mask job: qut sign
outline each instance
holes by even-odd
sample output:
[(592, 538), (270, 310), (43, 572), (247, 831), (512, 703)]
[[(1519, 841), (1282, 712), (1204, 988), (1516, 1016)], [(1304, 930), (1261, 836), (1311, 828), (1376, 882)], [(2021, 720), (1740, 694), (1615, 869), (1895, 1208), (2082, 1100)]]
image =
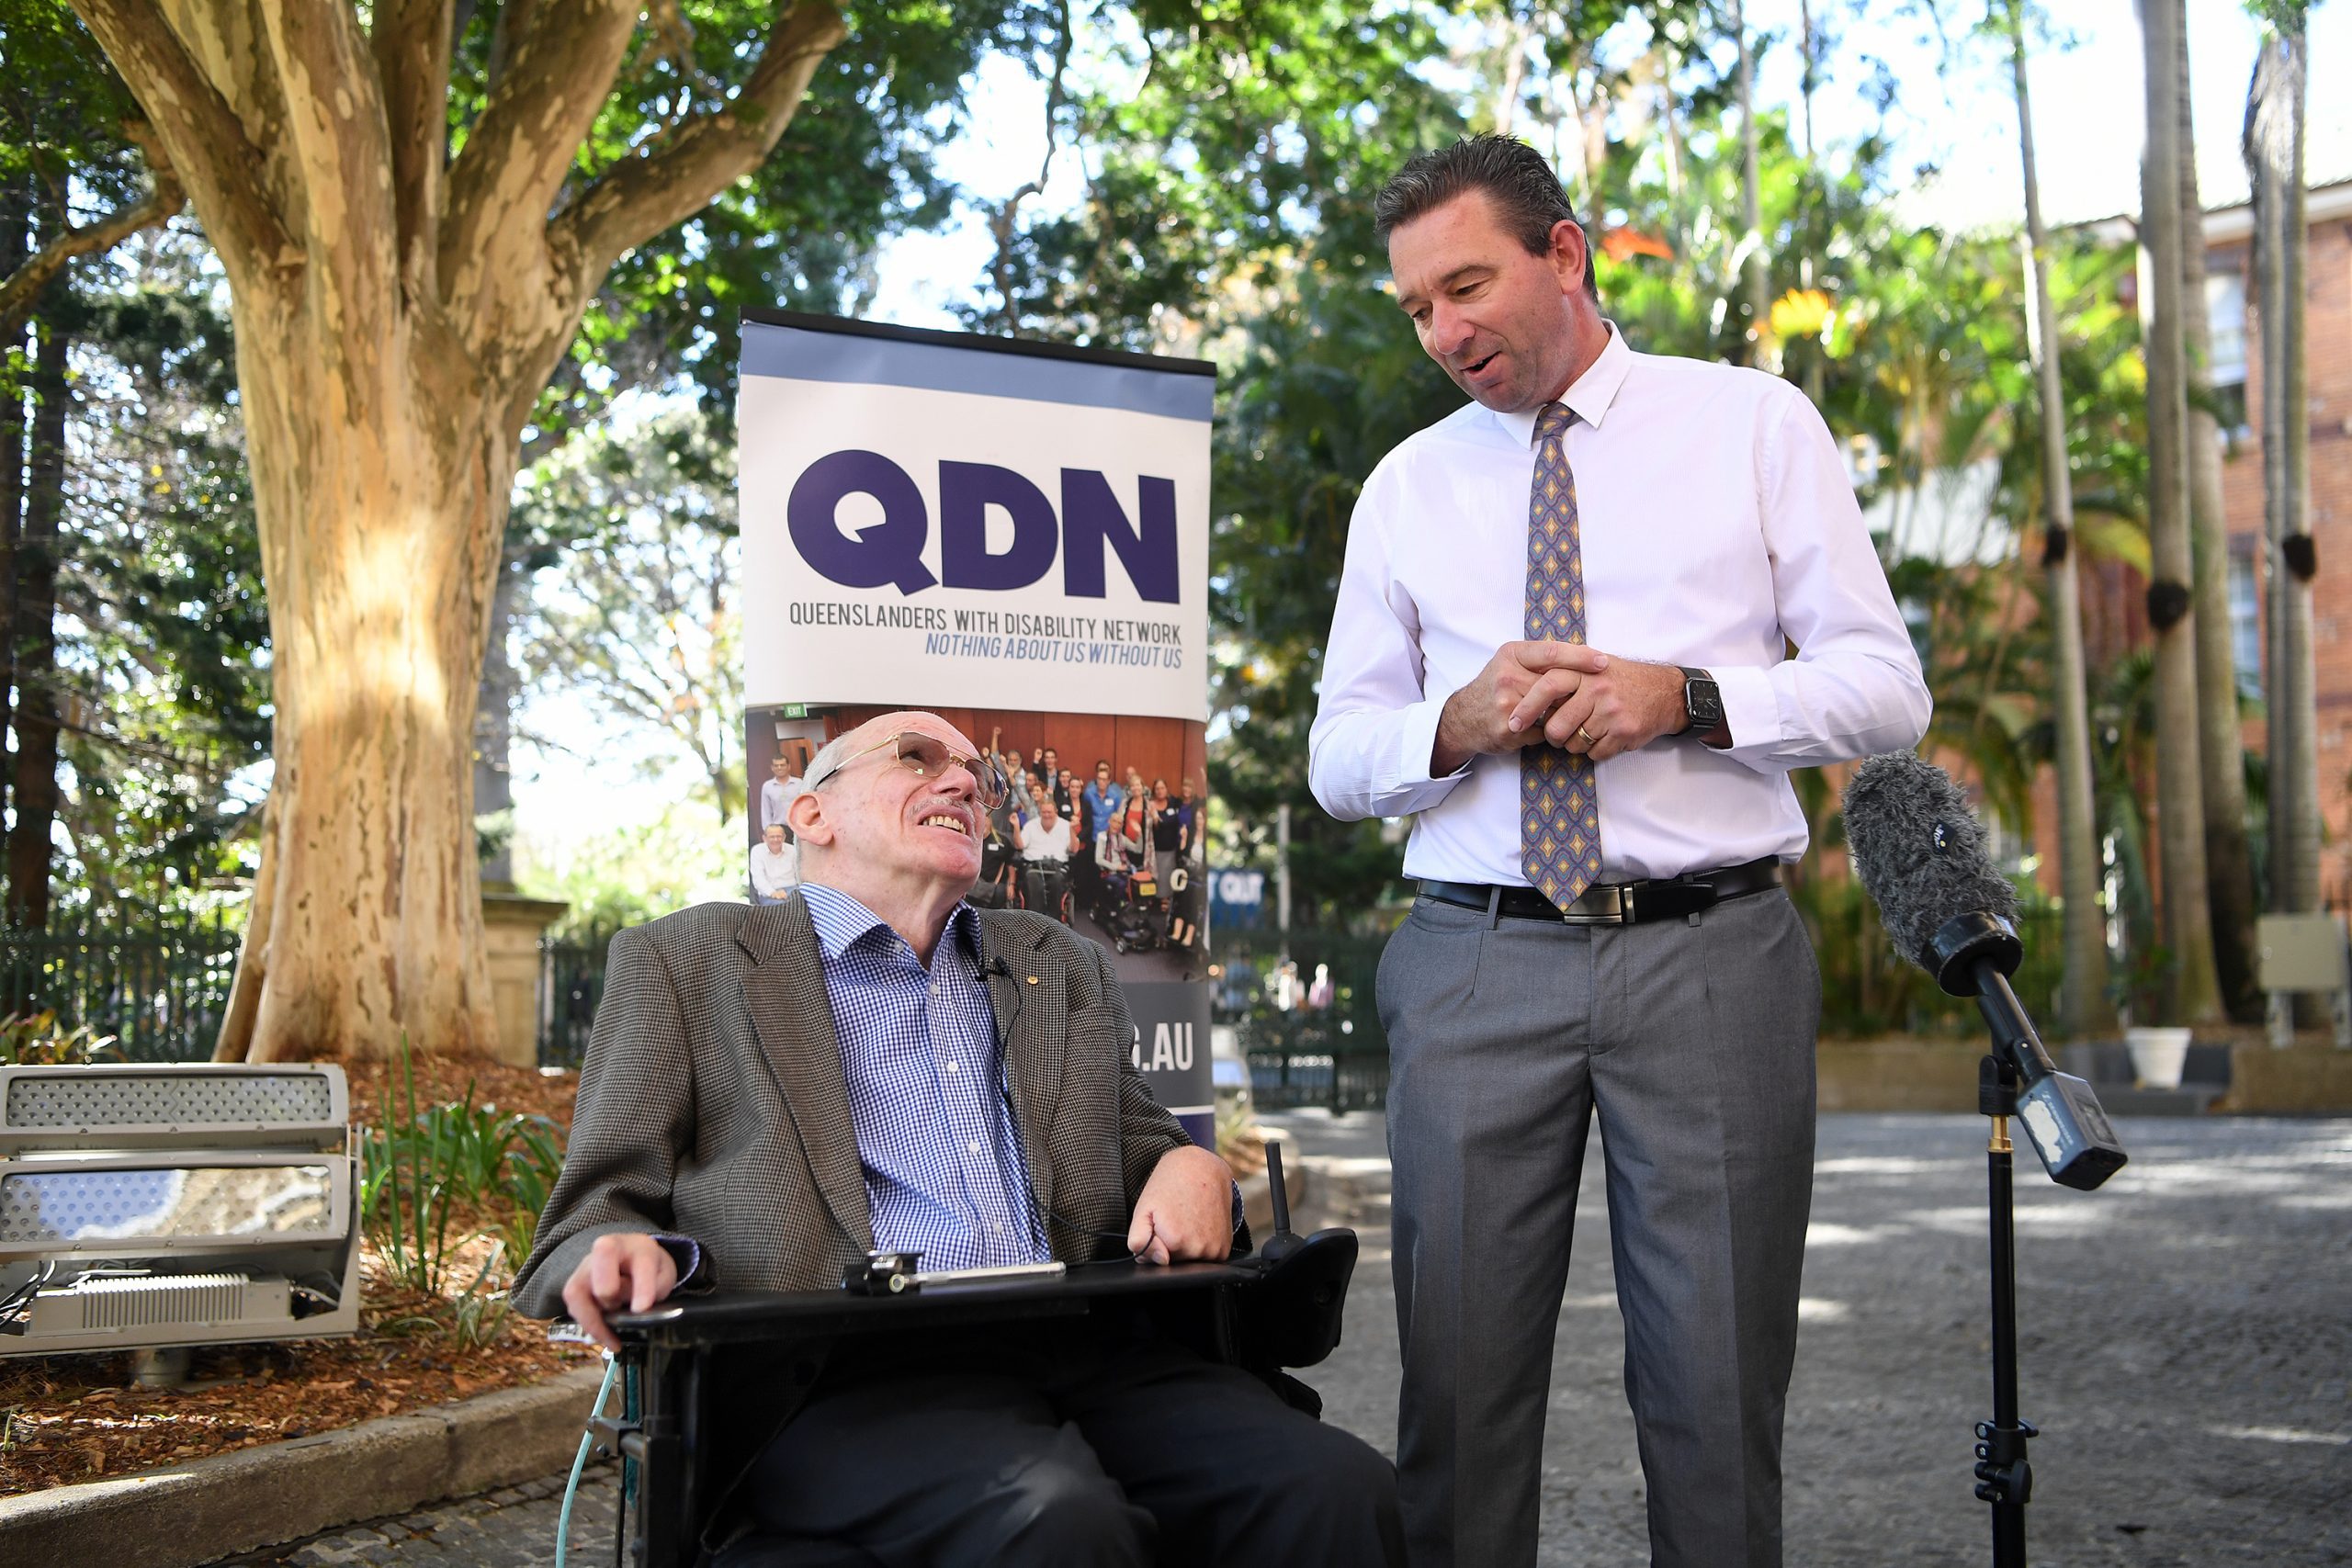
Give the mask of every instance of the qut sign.
[[(1060, 555), (1063, 592), (1071, 597), (1105, 598), (1107, 556), (1114, 553), (1142, 600), (1166, 604), (1180, 602), (1175, 481), (1148, 475), (1138, 479), (1138, 514), (1131, 519), (1101, 470), (1062, 468), (1059, 507), (1026, 476), (1001, 466), (942, 460), (938, 468), (940, 570), (935, 577), (922, 558), (931, 534), (929, 508), (914, 479), (892, 460), (868, 449), (833, 451), (808, 466), (793, 484), (786, 513), (792, 545), (813, 570), (844, 587), (867, 590), (891, 583), (908, 596), (934, 585), (1000, 592), (1025, 588), (1042, 581)], [(866, 495), (881, 505), (882, 521), (845, 530), (838, 518), (842, 503), (852, 495)], [(990, 552), (986, 522), (992, 507), (1011, 519), (1012, 537), (1003, 551)]]

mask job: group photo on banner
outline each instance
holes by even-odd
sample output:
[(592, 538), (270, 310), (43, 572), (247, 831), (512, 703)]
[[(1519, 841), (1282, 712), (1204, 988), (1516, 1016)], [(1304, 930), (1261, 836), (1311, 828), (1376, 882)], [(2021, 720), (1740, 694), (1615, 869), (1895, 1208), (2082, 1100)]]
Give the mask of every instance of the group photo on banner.
[(1208, 364), (753, 310), (745, 313), (738, 422), (746, 615), (747, 881), (754, 902), (780, 900), (797, 879), (787, 811), (795, 787), (826, 743), (894, 710), (922, 709), (961, 730), (1003, 782), (988, 810), (974, 907), (1027, 909), (1055, 918), (1108, 952), (1136, 1027), (1136, 1061), (1152, 1092), (1204, 1145), (1214, 1139), (1209, 1055), (1205, 612), (1212, 368)]

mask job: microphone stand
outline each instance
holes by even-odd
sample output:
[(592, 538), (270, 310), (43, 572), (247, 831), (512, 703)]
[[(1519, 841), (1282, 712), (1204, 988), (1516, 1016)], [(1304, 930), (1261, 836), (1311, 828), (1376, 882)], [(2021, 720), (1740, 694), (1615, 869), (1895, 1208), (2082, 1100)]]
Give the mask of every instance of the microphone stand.
[(1987, 912), (1955, 916), (1937, 930), (1919, 961), (1947, 993), (1974, 997), (1993, 1037), (1993, 1051), (1979, 1061), (1979, 1111), (1992, 1121), (1987, 1147), (1993, 1416), (1975, 1425), (1974, 1495), (1992, 1507), (1994, 1568), (2027, 1568), (2025, 1511), (2033, 1489), (2028, 1443), (2039, 1433), (2018, 1414), (2012, 1118), (2018, 1118), (2052, 1179), (2081, 1190), (2096, 1188), (2126, 1161), (2123, 1151), (2088, 1085), (2055, 1068), (2008, 981), (2022, 958), (2022, 945), (2009, 922)]
[(1987, 1055), (1979, 1061), (1979, 1111), (1992, 1121), (1987, 1154), (1991, 1283), (1991, 1344), (1994, 1412), (1991, 1419), (1975, 1424), (1975, 1496), (1991, 1505), (1995, 1568), (2026, 1568), (2025, 1508), (2030, 1499), (2032, 1477), (2027, 1445), (2038, 1429), (2019, 1417), (2018, 1382), (2013, 1156), (2009, 1121), (2016, 1111), (2017, 1073), (1996, 1055)]

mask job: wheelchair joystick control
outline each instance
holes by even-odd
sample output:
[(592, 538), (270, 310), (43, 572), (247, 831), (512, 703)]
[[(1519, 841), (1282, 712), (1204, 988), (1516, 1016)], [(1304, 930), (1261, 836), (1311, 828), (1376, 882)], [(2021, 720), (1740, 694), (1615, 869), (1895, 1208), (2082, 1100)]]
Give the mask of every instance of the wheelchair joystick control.
[(1305, 1240), (1291, 1229), (1280, 1142), (1271, 1139), (1266, 1143), (1267, 1172), (1274, 1230), (1258, 1249), (1260, 1258), (1268, 1264), (1276, 1263), (1298, 1250)]

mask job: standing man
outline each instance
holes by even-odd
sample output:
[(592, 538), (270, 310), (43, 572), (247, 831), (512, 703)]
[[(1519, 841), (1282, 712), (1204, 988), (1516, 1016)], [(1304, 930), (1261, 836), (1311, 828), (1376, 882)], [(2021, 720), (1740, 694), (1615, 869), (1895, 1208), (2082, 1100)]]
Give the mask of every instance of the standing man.
[(791, 759), (780, 753), (771, 760), (772, 777), (761, 784), (759, 828), (764, 832), (769, 827), (786, 825), (789, 801), (787, 788), (790, 779)]
[(1100, 875), (1097, 850), (1104, 832), (1110, 830), (1125, 803), (1125, 791), (1114, 780), (1111, 761), (1102, 758), (1096, 764), (1092, 779), (1083, 788), (1080, 798), (1083, 817), (1077, 829), (1081, 842), (1074, 864), (1080, 902), (1091, 906)]
[(1780, 1452), (1811, 1188), (1819, 976), (1805, 932), (1777, 876), (1808, 843), (1789, 769), (1915, 746), (1930, 711), (1919, 668), (1827, 428), (1794, 387), (1759, 372), (1635, 353), (1600, 312), (1587, 241), (1551, 168), (1517, 140), (1484, 135), (1414, 158), (1376, 198), (1397, 299), (1428, 353), (1475, 401), (1393, 450), (1366, 481), (1351, 528), (1311, 744), (1311, 787), (1338, 818), (1413, 816), (1405, 867), (1421, 893), (1382, 961), (1378, 1004), (1390, 1043), (1396, 1294), (1404, 1364), (1398, 1456), (1409, 1547), (1416, 1567), (1508, 1568), (1532, 1562), (1548, 1374), (1589, 1125), (1600, 1122), (1630, 1401), (1645, 1477), (1653, 1562), (1676, 1568), (1760, 1568), (1781, 1562)]

